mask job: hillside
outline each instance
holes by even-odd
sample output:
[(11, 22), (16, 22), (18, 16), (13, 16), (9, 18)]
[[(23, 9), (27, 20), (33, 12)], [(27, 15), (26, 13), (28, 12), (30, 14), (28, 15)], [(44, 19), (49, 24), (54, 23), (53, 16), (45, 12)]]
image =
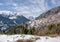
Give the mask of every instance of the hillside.
[(37, 17), (36, 16), (36, 20), (43, 18), (46, 18), (50, 16), (50, 15), (54, 15), (60, 13), (60, 6), (53, 8), (42, 14)]
[(28, 22), (29, 26), (31, 26), (32, 28), (32, 26), (36, 28), (38, 28), (46, 26), (50, 24), (53, 24), (60, 23), (60, 6), (53, 8), (50, 10), (49, 10), (46, 12), (37, 17), (36, 20), (30, 21)]

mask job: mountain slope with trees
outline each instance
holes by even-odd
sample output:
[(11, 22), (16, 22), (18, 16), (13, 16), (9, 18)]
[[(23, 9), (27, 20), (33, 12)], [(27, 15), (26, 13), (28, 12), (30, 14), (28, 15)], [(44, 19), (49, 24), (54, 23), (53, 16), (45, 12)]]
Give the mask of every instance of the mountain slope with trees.
[(54, 35), (52, 34), (56, 35), (60, 35), (60, 6), (53, 8), (45, 13), (40, 15), (39, 18), (35, 19), (37, 20), (28, 21), (19, 25), (17, 25), (13, 27), (12, 28), (5, 31), (2, 31), (2, 34), (28, 34), (41, 35)]

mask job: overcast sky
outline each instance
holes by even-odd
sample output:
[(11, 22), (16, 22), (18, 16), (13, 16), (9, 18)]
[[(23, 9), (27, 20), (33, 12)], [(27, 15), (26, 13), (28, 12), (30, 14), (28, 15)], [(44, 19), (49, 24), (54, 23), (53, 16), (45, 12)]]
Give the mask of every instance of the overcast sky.
[(8, 11), (20, 13), (20, 15), (24, 15), (25, 17), (34, 16), (34, 17), (39, 15), (45, 11), (54, 7), (59, 6), (60, 6), (60, 0), (0, 0), (0, 11), (6, 11), (7, 12)]

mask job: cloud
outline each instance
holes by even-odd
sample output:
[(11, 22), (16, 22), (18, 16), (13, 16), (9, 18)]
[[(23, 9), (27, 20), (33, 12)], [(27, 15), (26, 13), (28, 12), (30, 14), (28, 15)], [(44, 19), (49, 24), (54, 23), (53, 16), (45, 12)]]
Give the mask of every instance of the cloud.
[(19, 6), (15, 3), (11, 4), (14, 6)]
[(4, 4), (2, 3), (0, 3), (0, 6)]
[[(44, 0), (26, 0), (26, 2), (18, 4), (19, 5), (15, 5), (15, 7), (13, 7), (15, 10), (21, 14), (26, 15), (26, 13), (29, 17), (30, 15), (37, 16), (46, 10), (48, 8), (46, 8)], [(29, 5), (29, 3), (30, 3), (30, 4)], [(22, 4), (22, 5), (21, 6), (21, 4)], [(27, 6), (27, 4), (28, 4), (28, 5)], [(36, 14), (37, 14), (38, 15), (36, 15)]]
[(4, 12), (4, 15), (9, 15), (13, 13), (10, 11), (3, 10), (5, 11), (0, 11), (0, 14), (3, 14)]
[[(3, 5), (5, 6), (1, 7), (4, 11), (5, 9), (3, 8), (7, 7), (6, 10), (11, 11), (18, 12), (21, 16), (21, 14), (27, 17), (30, 16), (37, 16), (49, 9), (56, 6), (60, 4), (60, 0), (8, 0), (4, 1)], [(0, 5), (2, 5), (1, 3)]]
[(54, 8), (55, 7), (60, 6), (60, 0), (46, 0), (45, 2), (48, 9)]

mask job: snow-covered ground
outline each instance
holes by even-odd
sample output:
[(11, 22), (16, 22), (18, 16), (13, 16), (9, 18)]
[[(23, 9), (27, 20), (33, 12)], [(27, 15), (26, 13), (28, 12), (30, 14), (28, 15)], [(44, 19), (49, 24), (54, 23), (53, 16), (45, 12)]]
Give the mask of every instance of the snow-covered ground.
[(0, 42), (15, 42), (20, 39), (28, 40), (26, 39), (34, 40), (34, 42), (60, 42), (60, 37), (59, 36), (52, 38), (53, 37), (44, 36), (40, 36), (28, 35), (0, 35)]

